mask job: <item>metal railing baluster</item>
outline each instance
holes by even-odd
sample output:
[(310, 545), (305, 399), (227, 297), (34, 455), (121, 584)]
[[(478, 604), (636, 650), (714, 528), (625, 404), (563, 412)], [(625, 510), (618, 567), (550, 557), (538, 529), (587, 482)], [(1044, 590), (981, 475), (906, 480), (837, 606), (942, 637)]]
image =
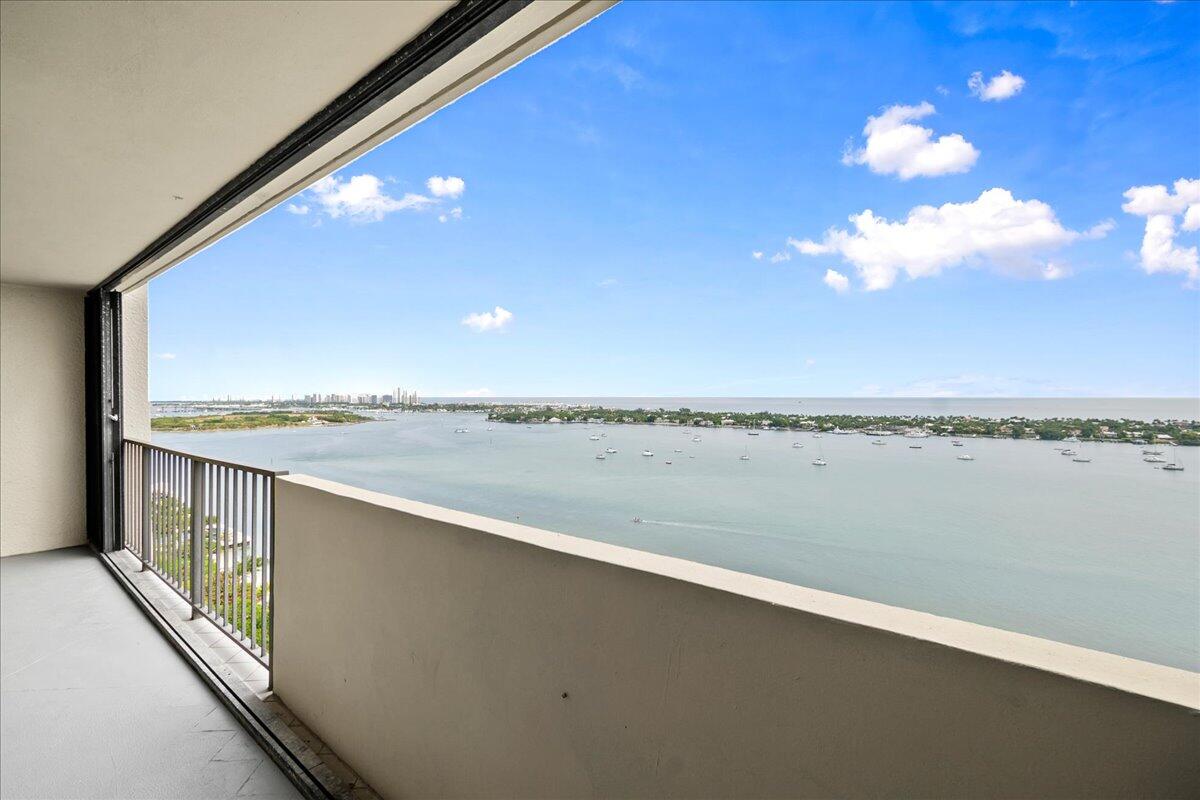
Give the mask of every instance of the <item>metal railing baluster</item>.
[(273, 624), (274, 528), (274, 478), (282, 473), (192, 455), (135, 440), (122, 442), (124, 535), (125, 547), (140, 560), (140, 570), (152, 570), (191, 605), (192, 617), (205, 616), (263, 665), (269, 666)]

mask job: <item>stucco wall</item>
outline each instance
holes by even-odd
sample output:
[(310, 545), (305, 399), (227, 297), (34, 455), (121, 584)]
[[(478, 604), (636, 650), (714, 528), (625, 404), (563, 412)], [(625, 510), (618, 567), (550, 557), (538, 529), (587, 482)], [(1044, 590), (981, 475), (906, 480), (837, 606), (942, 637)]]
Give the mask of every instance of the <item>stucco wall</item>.
[(0, 284), (0, 556), (85, 544), (84, 339), (84, 299), (81, 291)]
[(385, 797), (484, 796), (514, 797), (1200, 796), (1199, 675), (1105, 654), (419, 504), (304, 476), (290, 476), (278, 482), (274, 686), (282, 699)]
[(150, 438), (150, 412), (148, 382), (149, 375), (148, 350), (148, 284), (122, 293), (122, 382), (123, 432), (126, 437), (148, 442)]

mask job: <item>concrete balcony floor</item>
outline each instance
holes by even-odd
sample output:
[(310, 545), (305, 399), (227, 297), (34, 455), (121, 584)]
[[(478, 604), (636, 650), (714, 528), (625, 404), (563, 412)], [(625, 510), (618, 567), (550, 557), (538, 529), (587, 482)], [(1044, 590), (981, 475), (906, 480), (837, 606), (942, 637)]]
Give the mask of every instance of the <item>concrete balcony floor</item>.
[(86, 547), (0, 558), (0, 789), (1, 798), (299, 798), (298, 792), (110, 575), (104, 565)]

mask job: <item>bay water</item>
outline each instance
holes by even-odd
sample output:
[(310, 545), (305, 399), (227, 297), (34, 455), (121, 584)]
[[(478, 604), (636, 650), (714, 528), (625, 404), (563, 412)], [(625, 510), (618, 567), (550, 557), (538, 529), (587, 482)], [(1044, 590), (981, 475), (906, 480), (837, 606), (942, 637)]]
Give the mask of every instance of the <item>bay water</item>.
[[(489, 423), (480, 412), (378, 413), (378, 421), (342, 426), (153, 435), (155, 444), (226, 460), (308, 474), (415, 500), (786, 581), (791, 583), (1011, 630), (1200, 672), (1200, 448), (1169, 448), (1166, 455), (1186, 468), (1169, 473), (1143, 461), (1142, 446), (1103, 443), (1075, 445), (1092, 462), (1075, 463), (1050, 442), (968, 438), (960, 448), (941, 436), (913, 441), (896, 435), (875, 446), (868, 436), (781, 432), (622, 425), (536, 425)], [(1143, 412), (1161, 418), (1190, 418), (1186, 408), (1176, 417), (1168, 406)], [(912, 411), (846, 409), (854, 413), (929, 413)], [(599, 461), (594, 456), (608, 447), (619, 451)], [(675, 404), (704, 409), (703, 400)], [(606, 398), (608, 407), (631, 407)], [(741, 410), (727, 400), (721, 410)], [(811, 464), (820, 455), (828, 466)]]

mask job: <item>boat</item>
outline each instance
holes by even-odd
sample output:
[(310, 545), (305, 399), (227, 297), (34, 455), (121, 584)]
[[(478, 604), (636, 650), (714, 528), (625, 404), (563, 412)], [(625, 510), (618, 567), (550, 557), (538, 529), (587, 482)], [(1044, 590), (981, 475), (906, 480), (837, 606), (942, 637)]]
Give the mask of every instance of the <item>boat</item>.
[(615, 448), (606, 448), (605, 453), (610, 454), (614, 454), (618, 452)]
[(1065, 449), (1061, 451), (1061, 455), (1066, 456), (1076, 456), (1077, 452), (1073, 450), (1069, 449)]
[(592, 434), (594, 435), (589, 436), (589, 440), (592, 441), (598, 441), (600, 440), (600, 436), (596, 434)]
[(1068, 436), (1063, 439), (1064, 442), (1077, 443), (1081, 442), (1079, 438), (1075, 436)]
[(1176, 463), (1170, 463), (1164, 465), (1161, 469), (1165, 471), (1184, 471), (1185, 468), (1183, 466)]
[(872, 440), (871, 444), (873, 445), (877, 445), (881, 446), (886, 445), (886, 442), (876, 439), (877, 440)]
[(819, 439), (822, 438), (822, 434), (820, 433), (813, 433), (811, 438), (815, 438)]
[(951, 444), (956, 447), (962, 447), (964, 443), (958, 440), (952, 440)]
[(819, 457), (811, 462), (813, 466), (826, 466), (827, 462), (822, 458)]
[(668, 459), (669, 460), (665, 460), (664, 463), (666, 465), (672, 465), (673, 463), (673, 461)]
[(1156, 456), (1161, 456), (1164, 452), (1160, 450), (1155, 450), (1143, 449), (1142, 452), (1143, 455)]
[(749, 461), (751, 456), (747, 455), (743, 455), (739, 457), (739, 460), (744, 461)]
[(803, 444), (802, 444), (798, 442), (793, 442), (792, 447), (796, 449), (803, 448)]
[(694, 436), (691, 441), (694, 442), (699, 443), (702, 439), (698, 436)]
[(972, 461), (975, 459), (969, 454), (963, 454), (958, 456), (957, 455), (957, 460), (964, 461)]
[(909, 449), (922, 449), (923, 446), (918, 444), (910, 444), (912, 445), (908, 445)]
[(1143, 458), (1143, 461), (1149, 463), (1166, 463), (1166, 459), (1158, 455), (1146, 456), (1148, 457)]
[(644, 449), (642, 452), (642, 456), (647, 457), (653, 457), (654, 453), (648, 449)]
[(494, 427), (488, 427), (486, 430), (490, 432), (490, 431), (494, 431)]
[(459, 434), (469, 433), (468, 432), (470, 431), (466, 428), (459, 428), (455, 429), (454, 433)]
[(607, 456), (603, 453), (597, 453), (595, 457), (598, 460), (605, 460)]
[(641, 523), (643, 522), (642, 518), (635, 516), (632, 520), (633, 523)]
[(684, 452), (680, 449), (677, 448), (672, 452), (677, 453), (681, 453)]
[(746, 435), (752, 436), (756, 436), (760, 435), (758, 431), (750, 431), (746, 433), (748, 434)]
[(1078, 463), (1090, 463), (1092, 459), (1090, 457), (1082, 456), (1077, 456), (1073, 458), (1072, 457), (1072, 461)]

